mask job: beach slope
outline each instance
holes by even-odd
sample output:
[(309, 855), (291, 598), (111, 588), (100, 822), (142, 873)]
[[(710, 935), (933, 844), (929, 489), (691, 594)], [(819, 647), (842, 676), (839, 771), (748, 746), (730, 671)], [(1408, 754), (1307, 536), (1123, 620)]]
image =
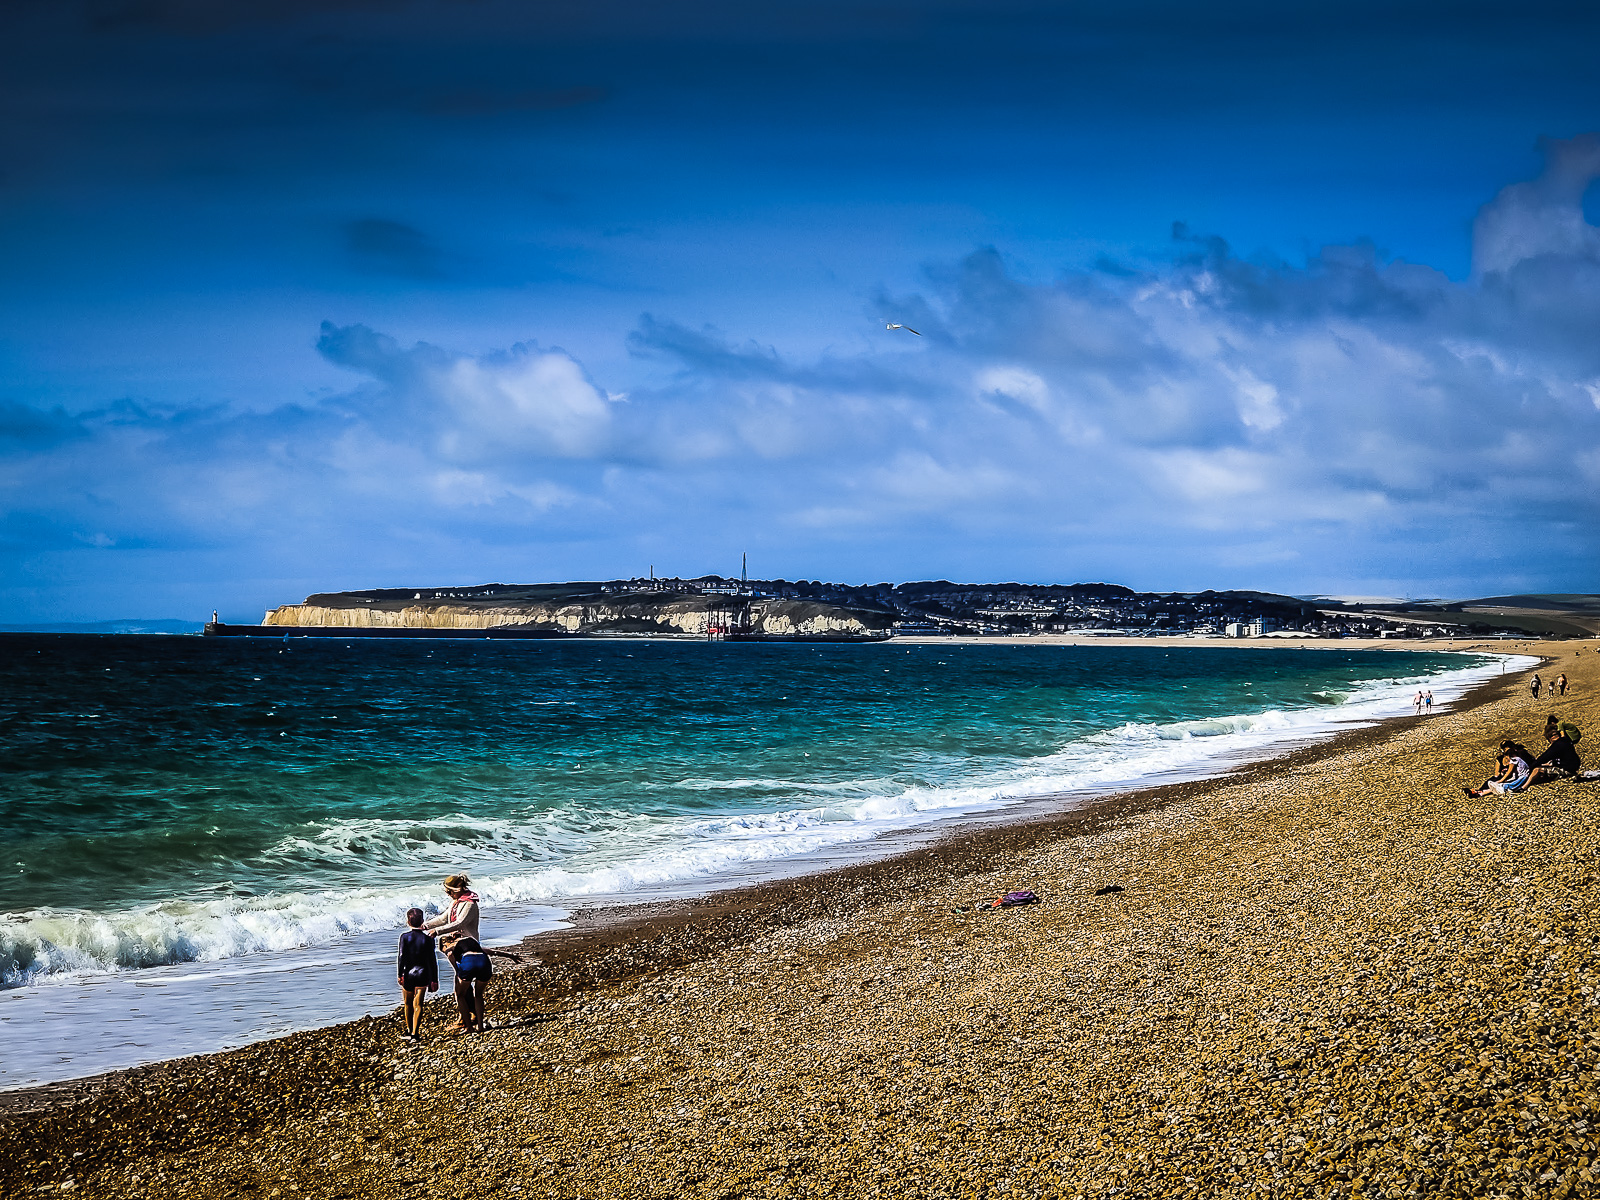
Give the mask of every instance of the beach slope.
[[(395, 1021), (375, 1019), (13, 1099), (0, 1121), (0, 1182), (12, 1191), (99, 1196), (695, 1196), (1593, 1195), (1595, 1188), (1600, 918), (1600, 784), (1562, 781), (1510, 798), (1466, 800), (1458, 785), (1482, 779), (1502, 735), (1533, 745), (1552, 710), (1600, 738), (1600, 658), (1567, 642), (1538, 647), (1575, 685), (1565, 701), (1533, 702), (1520, 674), (1486, 687), (1458, 712), (1390, 723), (1220, 779), (1138, 794), (1072, 818), (962, 836), (897, 860), (646, 914), (599, 937), (570, 932), (543, 941), (544, 965), (497, 980), (491, 1005), (510, 1025), (475, 1037), (445, 1037), (439, 1012), (422, 1048), (402, 1046)], [(991, 913), (972, 903), (1016, 887), (1038, 892), (1042, 904)]]

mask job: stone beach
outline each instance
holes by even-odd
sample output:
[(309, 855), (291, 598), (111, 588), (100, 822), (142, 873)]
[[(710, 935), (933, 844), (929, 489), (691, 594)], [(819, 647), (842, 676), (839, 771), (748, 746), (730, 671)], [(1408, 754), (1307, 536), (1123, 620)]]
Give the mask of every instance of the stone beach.
[[(1600, 1150), (1600, 782), (1558, 781), (1512, 797), (1464, 798), (1459, 785), (1483, 780), (1502, 736), (1542, 751), (1541, 727), (1552, 710), (1583, 728), (1586, 767), (1600, 764), (1600, 662), (1594, 643), (1550, 642), (1529, 648), (1573, 683), (1565, 700), (1531, 700), (1523, 671), (1483, 687), (1448, 714), (1391, 720), (1214, 780), (1135, 792), (1065, 815), (963, 832), (894, 859), (697, 900), (594, 913), (527, 946), (540, 963), (500, 975), (490, 989), (490, 1032), (449, 1035), (446, 999), (431, 1006), (423, 1046), (404, 1045), (396, 1018), (376, 1018), (83, 1082), (0, 1095), (0, 1183), (10, 1195), (125, 1197), (710, 1197), (1583, 1196), (1597, 1194)], [(1043, 903), (1001, 911), (978, 905), (1017, 887), (1036, 891)]]

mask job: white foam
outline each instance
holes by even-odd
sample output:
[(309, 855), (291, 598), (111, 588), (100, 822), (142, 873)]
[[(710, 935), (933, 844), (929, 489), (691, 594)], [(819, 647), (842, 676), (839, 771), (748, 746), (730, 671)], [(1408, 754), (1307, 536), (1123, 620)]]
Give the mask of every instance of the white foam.
[[(1337, 730), (1408, 712), (1417, 686), (1432, 687), (1440, 706), (1496, 671), (1493, 665), (1365, 683), (1314, 708), (1265, 711), (1167, 724), (1129, 724), (1075, 740), (1054, 753), (995, 768), (978, 778), (939, 786), (876, 778), (824, 783), (782, 779), (682, 780), (677, 787), (763, 791), (814, 801), (778, 811), (667, 819), (620, 811), (548, 812), (525, 821), (449, 817), (421, 823), (350, 819), (283, 840), (266, 854), (286, 867), (388, 864), (417, 876), (428, 863), (456, 863), (466, 847), (494, 866), (480, 869), (475, 887), (488, 905), (514, 905), (703, 883), (762, 862), (815, 853), (952, 816), (986, 812), (1046, 794), (1103, 792), (1153, 778), (1209, 774), (1241, 759), (1262, 757), (1288, 742), (1324, 737)], [(106, 914), (44, 909), (0, 917), (0, 987), (182, 962), (221, 962), (245, 955), (336, 943), (356, 934), (400, 927), (407, 907), (439, 911), (432, 883), (205, 900), (170, 901)], [(1519, 656), (1502, 656), (1510, 667), (1537, 661)]]

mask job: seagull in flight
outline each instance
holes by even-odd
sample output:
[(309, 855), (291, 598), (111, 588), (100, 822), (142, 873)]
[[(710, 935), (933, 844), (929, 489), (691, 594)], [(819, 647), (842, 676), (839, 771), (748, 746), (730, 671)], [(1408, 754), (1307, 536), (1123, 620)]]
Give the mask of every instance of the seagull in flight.
[(922, 336), (917, 330), (905, 325), (897, 323), (888, 323), (885, 327), (889, 330), (894, 330), (903, 329), (918, 336)]

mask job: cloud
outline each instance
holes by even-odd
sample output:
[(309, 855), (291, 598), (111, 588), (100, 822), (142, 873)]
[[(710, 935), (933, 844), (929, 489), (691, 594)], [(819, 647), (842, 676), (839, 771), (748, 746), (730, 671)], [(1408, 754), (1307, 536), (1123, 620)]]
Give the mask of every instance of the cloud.
[(1600, 134), (1589, 134), (1566, 140), (1541, 139), (1540, 146), (1546, 157), (1546, 169), (1536, 180), (1510, 185), (1480, 211), (1474, 230), (1474, 269), (1482, 274), (1505, 274), (1532, 260), (1543, 259), (1600, 264), (1600, 230), (1586, 223), (1581, 209), (1585, 188), (1600, 174)]
[(346, 247), (353, 263), (359, 270), (420, 280), (432, 280), (442, 277), (440, 250), (430, 237), (409, 225), (382, 218), (368, 217), (348, 222), (343, 229)]
[(382, 391), (364, 391), (346, 401), (372, 431), (408, 444), (428, 444), (439, 458), (456, 465), (515, 464), (547, 459), (594, 459), (604, 457), (611, 438), (613, 402), (589, 380), (582, 367), (566, 353), (522, 343), (505, 352), (475, 357), (450, 353), (422, 342), (408, 349), (364, 326), (337, 327), (324, 322), (317, 348), (329, 362), (368, 375)]
[(1547, 172), (1505, 189), (1478, 214), (1474, 271), (1462, 281), (1359, 245), (1327, 247), (1302, 264), (1239, 257), (1221, 242), (1177, 230), (1169, 260), (1025, 280), (989, 248), (931, 269), (920, 292), (871, 300), (883, 318), (912, 322), (925, 336), (803, 356), (647, 314), (628, 340), (642, 376), (599, 384), (571, 354), (532, 342), (480, 353), (400, 341), (362, 325), (323, 325), (316, 350), (352, 376), (349, 389), (261, 414), (226, 408), (162, 411), (127, 401), (72, 415), (13, 404), (0, 409), (0, 479), (8, 554), (48, 545), (94, 555), (231, 546), (338, 562), (368, 582), (459, 573), (537, 578), (579, 559), (631, 570), (643, 552), (702, 570), (746, 545), (865, 578), (954, 573), (1041, 579), (1111, 578), (1149, 587), (1256, 586), (1298, 591), (1386, 584), (1452, 594), (1590, 588), (1600, 542), (1600, 261), (1580, 198), (1600, 168), (1597, 138), (1546, 143)]
[(608, 89), (592, 86), (576, 86), (562, 89), (520, 89), (512, 91), (494, 91), (483, 89), (471, 89), (444, 92), (430, 98), (423, 107), (429, 111), (451, 116), (469, 116), (528, 111), (553, 111), (595, 103), (608, 98)]

